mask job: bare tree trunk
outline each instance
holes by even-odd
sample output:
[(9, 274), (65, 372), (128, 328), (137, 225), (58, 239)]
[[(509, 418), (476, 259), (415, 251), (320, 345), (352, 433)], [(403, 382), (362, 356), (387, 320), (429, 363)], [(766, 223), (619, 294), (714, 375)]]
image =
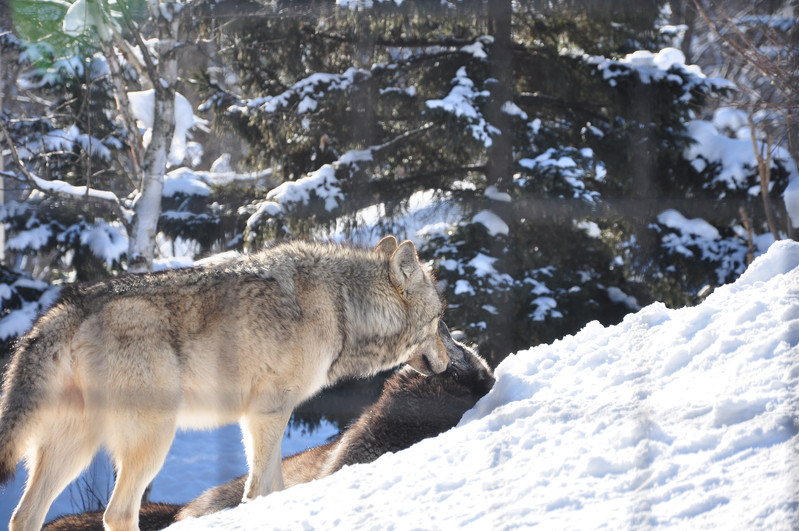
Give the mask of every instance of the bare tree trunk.
[(159, 42), (159, 60), (153, 71), (153, 63), (148, 63), (148, 74), (153, 82), (155, 97), (154, 121), (150, 143), (144, 153), (142, 185), (134, 207), (135, 215), (130, 236), (128, 256), (128, 272), (152, 271), (155, 251), (155, 239), (161, 208), (161, 199), (164, 183), (164, 178), (175, 125), (175, 100), (177, 76), (177, 61), (175, 51), (178, 40), (179, 19), (176, 13), (170, 17), (169, 6), (164, 9), (158, 4), (152, 3), (151, 15), (157, 22)]
[(512, 178), (513, 141), (510, 116), (503, 110), (503, 106), (512, 99), (513, 93), (512, 87), (513, 71), (513, 47), (511, 38), (512, 4), (510, 0), (492, 0), (488, 5), (488, 17), (493, 38), (490, 68), (491, 76), (495, 81), (491, 89), (491, 103), (487, 109), (488, 121), (499, 131), (499, 135), (492, 135), (492, 144), (488, 151), (487, 176), (488, 184), (496, 186), (498, 190), (505, 191), (509, 188)]

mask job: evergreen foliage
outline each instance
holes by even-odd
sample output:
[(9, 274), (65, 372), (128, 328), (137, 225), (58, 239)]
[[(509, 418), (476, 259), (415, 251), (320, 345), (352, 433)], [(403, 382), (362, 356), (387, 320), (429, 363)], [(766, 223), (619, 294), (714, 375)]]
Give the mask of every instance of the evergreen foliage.
[[(258, 170), (269, 178), (241, 184), (187, 168), (208, 163), (187, 154), (182, 167), (166, 175), (159, 225), (159, 246), (187, 246), (193, 258), (228, 249), (254, 250), (283, 237), (347, 238), (371, 243), (387, 232), (414, 239), (438, 276), (448, 302), (447, 321), (480, 343), (481, 352), (496, 363), (509, 352), (575, 332), (592, 319), (608, 324), (657, 299), (674, 306), (695, 303), (713, 287), (732, 280), (746, 268), (749, 240), (762, 252), (770, 241), (754, 157), (726, 160), (724, 150), (707, 148), (732, 140), (711, 122), (698, 121), (710, 99), (730, 94), (732, 83), (706, 76), (669, 45), (669, 34), (661, 32), (665, 2), (651, 0), (475, 1), (332, 1), (270, 2), (221, 0), (189, 3), (191, 30), (188, 43), (203, 52), (202, 66), (184, 67), (181, 91), (203, 96), (195, 112), (212, 118), (215, 135), (196, 137), (209, 150), (217, 137), (235, 138), (245, 146), (238, 167)], [(24, 85), (45, 104), (4, 120), (31, 171), (44, 178), (111, 191), (124, 201), (136, 186), (126, 180), (130, 139), (118, 115), (101, 54), (84, 39), (62, 55), (50, 53), (58, 46), (22, 46), (30, 66)], [(11, 233), (8, 248), (22, 255), (35, 255), (52, 278), (93, 279), (125, 270), (125, 247), (111, 245), (128, 237), (117, 211), (35, 193), (5, 206), (3, 218)], [(789, 157), (776, 156), (771, 162), (770, 204), (777, 204), (796, 169)], [(131, 13), (145, 25), (147, 9), (131, 3)], [(136, 69), (127, 63), (125, 73), (135, 81)], [(773, 212), (785, 224), (785, 210)]]
[[(664, 50), (660, 2), (461, 2), (349, 2), (335, 10), (327, 1), (263, 5), (225, 35), (225, 60), (238, 74), (240, 93), (214, 85), (206, 105), (215, 112), (215, 121), (240, 132), (251, 144), (248, 163), (276, 168), (275, 178), (286, 183), (268, 194), (249, 222), (244, 244), (256, 247), (276, 237), (342, 235), (369, 240), (363, 221), (378, 213), (377, 232), (393, 230), (423, 241), (422, 252), (437, 271), (449, 303), (448, 319), (480, 341), (482, 350), (495, 361), (520, 347), (561, 337), (595, 318), (608, 325), (641, 305), (660, 299), (674, 306), (697, 302), (702, 289), (730, 281), (745, 268), (746, 243), (737, 209), (742, 203), (753, 209), (758, 234), (765, 220), (750, 187), (758, 172), (749, 166), (747, 178), (732, 189), (717, 179), (724, 161), (707, 160), (704, 167), (686, 154), (693, 142), (687, 127), (711, 97), (724, 96), (732, 87), (727, 81), (706, 78), (676, 50)], [(452, 214), (446, 223), (408, 228), (403, 217), (421, 197)], [(685, 221), (705, 217), (717, 232), (686, 233)], [(790, 177), (775, 161), (776, 176), (771, 193), (777, 199)], [(681, 225), (662, 213), (674, 210), (683, 216)]]

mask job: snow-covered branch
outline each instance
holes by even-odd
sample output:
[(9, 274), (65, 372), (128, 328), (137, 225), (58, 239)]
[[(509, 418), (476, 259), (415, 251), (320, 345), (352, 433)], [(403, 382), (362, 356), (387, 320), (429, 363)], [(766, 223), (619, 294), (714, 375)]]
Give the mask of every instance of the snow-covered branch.
[(113, 192), (94, 189), (87, 186), (75, 186), (63, 181), (42, 179), (31, 172), (26, 166), (22, 160), (10, 134), (4, 124), (0, 121), (0, 130), (9, 146), (12, 158), (26, 181), (31, 187), (45, 194), (73, 200), (90, 200), (95, 201), (116, 213), (120, 219), (126, 222), (130, 221), (131, 213), (122, 206), (117, 196)]

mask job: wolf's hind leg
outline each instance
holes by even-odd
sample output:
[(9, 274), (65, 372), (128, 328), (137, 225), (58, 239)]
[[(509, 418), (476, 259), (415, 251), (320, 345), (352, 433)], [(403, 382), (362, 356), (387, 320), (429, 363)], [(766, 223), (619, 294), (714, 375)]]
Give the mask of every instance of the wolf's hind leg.
[(249, 469), (249, 474), (246, 482), (242, 501), (249, 501), (257, 497), (281, 490), (284, 486), (281, 467), (281, 443), (282, 437), (291, 415), (291, 409), (286, 412), (277, 412), (266, 414), (248, 413), (240, 422), (243, 434)]
[(120, 423), (118, 435), (108, 444), (117, 466), (117, 477), (112, 495), (103, 517), (104, 528), (108, 531), (137, 531), (141, 499), (146, 488), (160, 470), (173, 439), (176, 428), (176, 422), (173, 415), (155, 422), (143, 423), (132, 422)]
[(86, 422), (76, 421), (71, 415), (59, 420), (55, 426), (51, 426), (33, 451), (26, 488), (19, 504), (15, 510), (8, 527), (12, 531), (39, 530), (44, 522), (48, 509), (60, 492), (88, 466), (100, 445), (99, 439)]

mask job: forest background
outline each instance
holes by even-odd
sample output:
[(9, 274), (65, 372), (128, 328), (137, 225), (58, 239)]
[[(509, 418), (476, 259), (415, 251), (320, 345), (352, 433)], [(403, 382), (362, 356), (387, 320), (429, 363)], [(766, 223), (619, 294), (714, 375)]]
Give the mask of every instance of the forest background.
[(5, 361), (12, 343), (67, 283), (99, 280), (117, 274), (186, 266), (223, 252), (250, 252), (284, 238), (313, 238), (371, 244), (387, 233), (414, 240), (422, 258), (436, 273), (448, 303), (446, 322), (464, 333), (494, 366), (509, 353), (576, 332), (593, 319), (607, 325), (656, 300), (675, 308), (698, 303), (718, 286), (732, 281), (777, 239), (796, 237), (799, 220), (799, 186), (796, 115), (799, 47), (796, 1), (619, 0), (507, 1), (299, 1), (13, 0), (0, 6), (0, 156), (2, 241), (0, 337)]

